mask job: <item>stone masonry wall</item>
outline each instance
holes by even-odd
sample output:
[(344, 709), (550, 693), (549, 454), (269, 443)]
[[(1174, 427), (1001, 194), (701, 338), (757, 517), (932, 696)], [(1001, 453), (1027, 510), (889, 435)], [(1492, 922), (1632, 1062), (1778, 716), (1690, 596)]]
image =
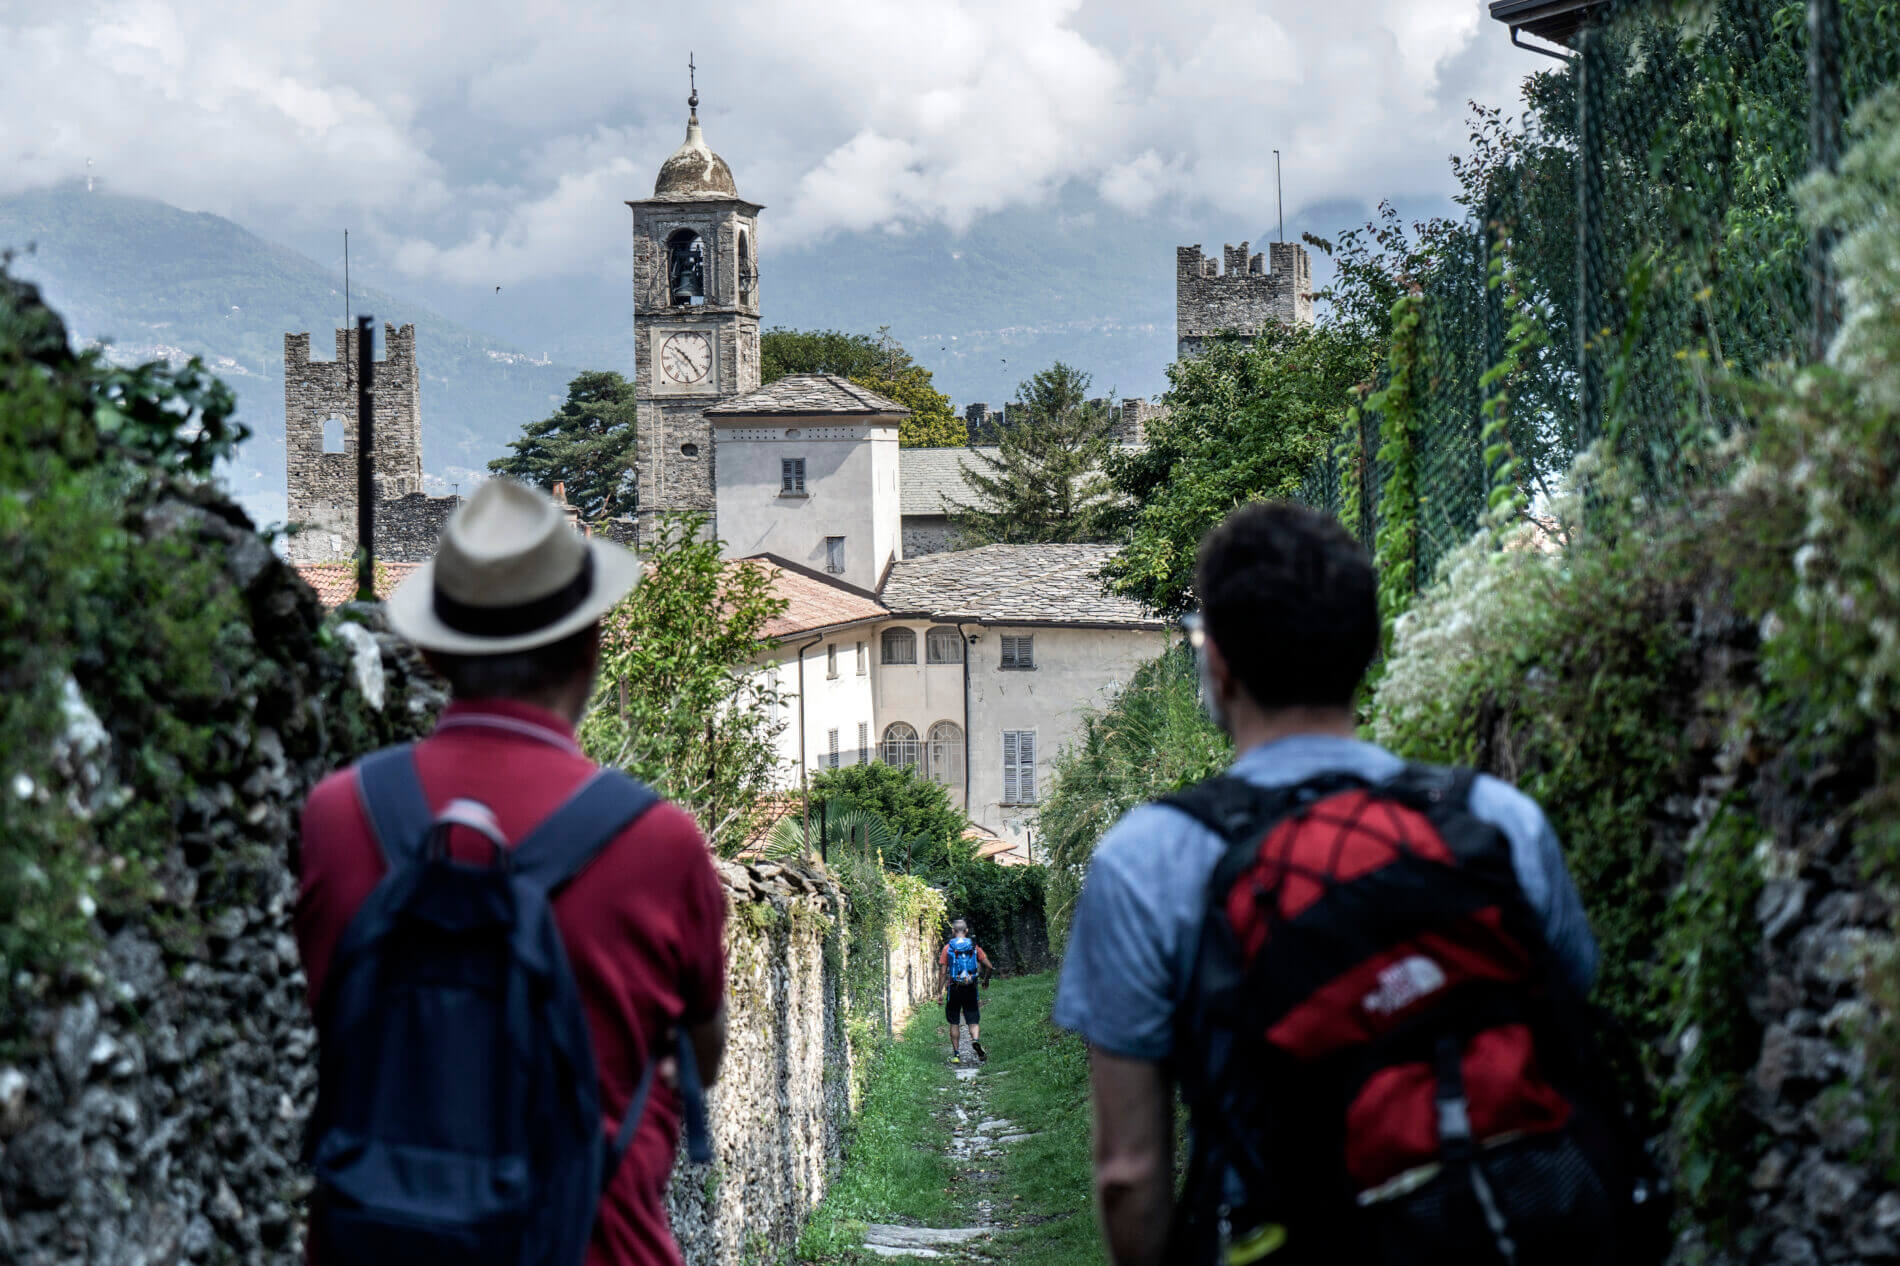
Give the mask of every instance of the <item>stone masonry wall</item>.
[(1248, 253), (1248, 242), (1223, 247), (1224, 273), (1213, 258), (1203, 257), (1199, 245), (1177, 247), (1177, 357), (1197, 355), (1207, 339), (1226, 332), (1251, 337), (1270, 323), (1309, 325), (1314, 321), (1310, 257), (1298, 243), (1277, 242), (1269, 244), (1270, 268), (1265, 267), (1266, 255)]
[[(336, 329), (334, 360), (311, 361), (309, 333), (285, 334), (284, 363), (288, 521), (312, 526), (289, 539), (286, 545), (293, 563), (351, 557), (356, 547), (357, 455), (357, 394), (355, 330)], [(384, 326), (384, 358), (372, 362), (371, 382), (375, 409), (375, 476), (379, 498), (397, 498), (422, 491), (420, 393), (413, 324)], [(324, 452), (324, 423), (333, 417), (341, 422), (343, 451)]]
[[(315, 1097), (315, 1043), (293, 931), (294, 860), (289, 854), (298, 804), (318, 778), (357, 753), (337, 745), (386, 742), (424, 732), (445, 699), (411, 648), (383, 631), (378, 607), (345, 606), (326, 644), (315, 596), (248, 530), (186, 505), (156, 519), (153, 531), (195, 530), (211, 549), (229, 550), (232, 570), (269, 619), (272, 639), (299, 647), (298, 689), (279, 715), (232, 718), (226, 726), (246, 753), (243, 770), (180, 806), (186, 843), (161, 869), (153, 919), (112, 928), (101, 953), (20, 1020), (25, 1045), (0, 1050), (0, 1261), (45, 1266), (173, 1266), (201, 1262), (288, 1266), (301, 1262), (308, 1179), (298, 1160), (304, 1121)], [(727, 897), (731, 1040), (723, 1077), (711, 1094), (715, 1163), (677, 1168), (668, 1203), (688, 1263), (725, 1263), (781, 1251), (793, 1241), (840, 1159), (854, 1081), (843, 989), (842, 896), (820, 868), (721, 863)], [(890, 958), (889, 1012), (895, 1026), (931, 994), (930, 937), (922, 926), (902, 929)], [(75, 714), (70, 765), (74, 804), (113, 795), (115, 754), (94, 716)]]

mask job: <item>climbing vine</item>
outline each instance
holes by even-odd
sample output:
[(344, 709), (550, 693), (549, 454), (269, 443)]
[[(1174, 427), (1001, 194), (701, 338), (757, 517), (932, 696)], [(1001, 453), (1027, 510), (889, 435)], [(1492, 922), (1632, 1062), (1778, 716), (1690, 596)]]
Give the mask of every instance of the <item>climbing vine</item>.
[(1423, 357), (1423, 295), (1415, 291), (1401, 296), (1392, 308), (1392, 339), (1388, 362), (1389, 376), (1384, 388), (1370, 397), (1366, 405), (1380, 416), (1380, 443), (1377, 457), (1384, 467), (1374, 551), (1378, 577), (1379, 604), (1385, 626), (1384, 644), (1389, 652), (1394, 621), (1408, 608), (1417, 587), (1419, 479), (1418, 474), (1418, 440), (1421, 424)]

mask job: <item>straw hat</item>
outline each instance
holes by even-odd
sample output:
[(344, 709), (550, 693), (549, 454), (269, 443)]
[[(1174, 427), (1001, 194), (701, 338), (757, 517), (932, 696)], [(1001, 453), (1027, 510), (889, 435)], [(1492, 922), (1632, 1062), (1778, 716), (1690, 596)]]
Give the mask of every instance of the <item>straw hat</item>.
[(551, 644), (600, 619), (641, 579), (638, 556), (617, 544), (579, 536), (546, 493), (504, 477), (484, 482), (448, 520), (434, 558), (415, 570), (389, 597), (385, 611), (392, 629), (422, 649), (461, 655), (503, 654)]

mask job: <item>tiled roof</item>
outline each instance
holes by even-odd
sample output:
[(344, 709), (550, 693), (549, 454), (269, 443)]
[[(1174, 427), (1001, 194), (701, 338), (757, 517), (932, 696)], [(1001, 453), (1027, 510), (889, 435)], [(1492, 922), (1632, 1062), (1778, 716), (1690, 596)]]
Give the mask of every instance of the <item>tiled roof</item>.
[[(331, 609), (353, 599), (356, 593), (356, 562), (309, 563), (296, 565), (295, 570), (315, 591), (325, 609)], [(376, 563), (375, 589), (378, 599), (386, 599), (396, 586), (410, 575), (421, 563), (389, 561)]]
[[(951, 513), (951, 504), (971, 504), (977, 495), (964, 480), (961, 473), (966, 467), (987, 474), (988, 468), (970, 457), (971, 449), (958, 447), (908, 448), (899, 451), (900, 511), (902, 515), (939, 516)], [(993, 455), (998, 451), (994, 446), (979, 447), (975, 451)]]
[(774, 592), (788, 602), (786, 609), (766, 623), (763, 635), (769, 639), (783, 639), (794, 635), (885, 616), (887, 612), (874, 598), (849, 586), (813, 575), (771, 555), (760, 555), (732, 561), (728, 566), (765, 566), (775, 570)]
[(851, 382), (841, 375), (787, 375), (743, 396), (706, 408), (705, 415), (715, 417), (771, 415), (832, 415), (909, 414), (906, 406)]
[(1132, 599), (1107, 593), (1098, 574), (1116, 547), (1086, 544), (1035, 544), (1027, 545), (993, 545), (895, 562), (880, 596), (891, 612), (993, 622), (1068, 622), (1150, 628), (1164, 628), (1163, 622)]

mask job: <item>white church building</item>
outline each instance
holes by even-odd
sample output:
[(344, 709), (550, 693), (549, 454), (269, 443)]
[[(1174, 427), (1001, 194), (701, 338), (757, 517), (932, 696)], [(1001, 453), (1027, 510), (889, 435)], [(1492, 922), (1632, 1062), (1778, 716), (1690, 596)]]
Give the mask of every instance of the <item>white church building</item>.
[(760, 386), (757, 220), (762, 207), (739, 198), (730, 169), (703, 141), (694, 97), (685, 142), (662, 166), (652, 197), (628, 203), (632, 211), (640, 514), (707, 511), (729, 558), (772, 567), (788, 609), (772, 623), (759, 671), (775, 674), (787, 708), (781, 739), (785, 785), (796, 788), (810, 770), (875, 760), (910, 766), (942, 784), (976, 824), (1016, 844), (1034, 844), (1034, 809), (1047, 792), (1054, 758), (1077, 731), (1082, 710), (1102, 703), (1167, 644), (1166, 624), (1132, 600), (1107, 593), (1098, 573), (1113, 548), (1095, 545), (998, 545), (905, 557), (906, 522), (942, 519), (944, 451), (900, 449), (901, 405), (838, 376), (790, 376)]

